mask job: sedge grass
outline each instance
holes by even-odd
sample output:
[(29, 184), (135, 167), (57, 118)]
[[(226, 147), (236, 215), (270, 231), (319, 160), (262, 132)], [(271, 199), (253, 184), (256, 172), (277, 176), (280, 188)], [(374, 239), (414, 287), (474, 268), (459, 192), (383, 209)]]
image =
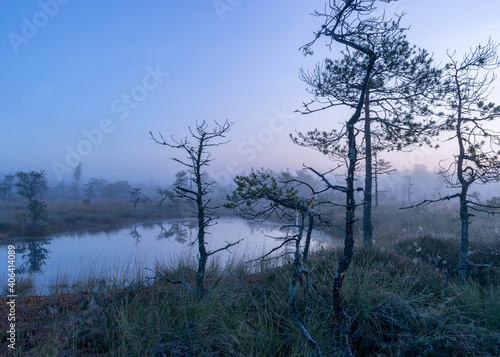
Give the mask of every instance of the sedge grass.
[[(159, 280), (146, 279), (144, 274), (129, 279), (127, 285), (121, 274), (109, 280), (98, 274), (80, 275), (76, 284), (60, 277), (60, 284), (72, 284), (72, 293), (66, 293), (63, 287), (54, 288), (45, 305), (40, 305), (36, 313), (28, 307), (31, 298), (20, 299), (19, 306), (25, 305), (24, 332), (19, 341), (19, 355), (47, 355), (148, 356), (157, 351), (204, 356), (305, 356), (309, 351), (289, 315), (288, 290), (291, 269), (289, 263), (255, 269), (242, 261), (232, 260), (226, 266), (216, 259), (207, 269), (207, 285), (211, 288), (204, 299), (198, 299), (185, 288)], [(497, 282), (486, 286), (473, 281), (463, 286), (452, 281), (448, 299), (444, 298), (443, 285), (445, 274), (430, 263), (386, 250), (375, 249), (371, 252), (358, 251), (346, 278), (343, 292), (347, 311), (350, 318), (353, 346), (360, 355), (386, 356), (404, 355), (427, 356), (485, 356), (498, 354), (497, 325), (500, 320), (500, 290)], [(298, 305), (308, 324), (308, 329), (320, 345), (325, 355), (337, 355), (339, 346), (336, 341), (336, 325), (329, 303), (334, 263), (340, 252), (324, 249), (311, 255), (308, 265), (310, 281), (327, 302), (326, 306), (316, 303), (306, 294), (299, 294)], [(195, 259), (184, 257), (175, 266), (170, 262), (158, 263), (157, 268), (166, 276), (181, 277), (192, 284), (196, 265)], [(43, 321), (46, 328), (42, 331), (36, 328)]]

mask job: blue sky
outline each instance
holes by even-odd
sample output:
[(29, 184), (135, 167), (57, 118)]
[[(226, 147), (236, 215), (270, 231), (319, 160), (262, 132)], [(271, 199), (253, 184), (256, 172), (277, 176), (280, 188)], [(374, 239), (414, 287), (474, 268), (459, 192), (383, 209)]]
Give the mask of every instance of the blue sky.
[[(205, 1), (71, 0), (10, 1), (0, 3), (0, 77), (2, 81), (0, 88), (2, 128), (0, 132), (0, 173), (32, 169), (46, 169), (49, 179), (70, 181), (73, 165), (81, 158), (85, 178), (96, 177), (158, 183), (168, 181), (181, 167), (168, 158), (183, 154), (155, 144), (149, 138), (149, 131), (183, 138), (197, 121), (235, 121), (229, 136), (232, 142), (215, 150), (212, 174), (221, 179), (235, 172), (261, 166), (275, 169), (298, 168), (304, 163), (328, 167), (328, 160), (315, 152), (294, 146), (288, 138), (288, 133), (318, 128), (329, 129), (344, 121), (346, 111), (331, 111), (312, 116), (300, 116), (292, 112), (310, 98), (298, 76), (299, 67), (309, 68), (329, 54), (320, 41), (315, 48), (316, 56), (304, 58), (298, 48), (310, 40), (321, 22), (309, 13), (324, 6), (324, 1), (275, 1), (271, 2), (238, 0)], [(408, 36), (411, 42), (428, 49), (438, 61), (445, 61), (446, 49), (456, 49), (460, 53), (477, 44), (500, 33), (500, 3), (494, 0), (424, 1), (409, 0), (386, 6), (387, 13), (407, 11), (402, 23), (411, 27)], [(395, 160), (411, 160), (399, 155)]]

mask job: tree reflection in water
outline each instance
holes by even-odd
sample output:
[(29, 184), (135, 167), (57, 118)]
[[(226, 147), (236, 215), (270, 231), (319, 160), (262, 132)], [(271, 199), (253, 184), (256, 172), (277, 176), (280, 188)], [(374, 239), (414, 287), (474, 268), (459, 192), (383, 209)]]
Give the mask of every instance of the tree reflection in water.
[(184, 244), (189, 241), (192, 241), (192, 230), (196, 223), (191, 221), (186, 222), (178, 222), (170, 223), (170, 227), (167, 230), (162, 223), (159, 223), (158, 226), (160, 228), (160, 232), (157, 237), (157, 239), (169, 239), (173, 237), (175, 241), (176, 241), (180, 244)]
[(22, 254), (22, 258), (26, 260), (21, 265), (16, 268), (18, 274), (22, 274), (27, 273), (31, 274), (34, 273), (42, 273), (42, 267), (46, 264), (45, 260), (47, 259), (50, 252), (45, 246), (50, 244), (51, 239), (47, 240), (39, 241), (32, 241), (21, 243), (17, 248), (17, 252)]
[(135, 240), (135, 245), (137, 246), (140, 241), (141, 236), (138, 232), (137, 230), (137, 226), (133, 226), (135, 227), (132, 227), (130, 233), (129, 231), (129, 235)]

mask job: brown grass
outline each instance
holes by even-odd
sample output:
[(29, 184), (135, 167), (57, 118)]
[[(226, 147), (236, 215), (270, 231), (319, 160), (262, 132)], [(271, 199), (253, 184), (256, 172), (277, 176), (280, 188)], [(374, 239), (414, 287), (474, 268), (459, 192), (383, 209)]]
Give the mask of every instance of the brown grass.
[(27, 236), (36, 236), (56, 233), (86, 230), (104, 230), (116, 228), (125, 225), (172, 218), (190, 217), (189, 207), (170, 204), (160, 207), (156, 204), (151, 203), (145, 204), (139, 204), (135, 211), (132, 203), (127, 201), (92, 201), (87, 204), (81, 201), (69, 200), (58, 200), (56, 201), (48, 201), (48, 220), (35, 227), (28, 224), (22, 224), (15, 218), (25, 211), (25, 206), (22, 201), (10, 202), (0, 202), (0, 216), (2, 220), (0, 224), (0, 238)]

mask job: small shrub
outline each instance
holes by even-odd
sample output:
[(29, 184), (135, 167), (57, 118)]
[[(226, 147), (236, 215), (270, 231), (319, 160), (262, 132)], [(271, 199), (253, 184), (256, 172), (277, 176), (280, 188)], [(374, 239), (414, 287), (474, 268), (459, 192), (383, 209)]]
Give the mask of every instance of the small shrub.
[(424, 235), (413, 239), (409, 239), (396, 244), (396, 252), (403, 255), (414, 259), (418, 259), (439, 269), (444, 269), (447, 271), (454, 269), (458, 265), (458, 261), (460, 248), (458, 239), (448, 239), (438, 238), (428, 235)]

